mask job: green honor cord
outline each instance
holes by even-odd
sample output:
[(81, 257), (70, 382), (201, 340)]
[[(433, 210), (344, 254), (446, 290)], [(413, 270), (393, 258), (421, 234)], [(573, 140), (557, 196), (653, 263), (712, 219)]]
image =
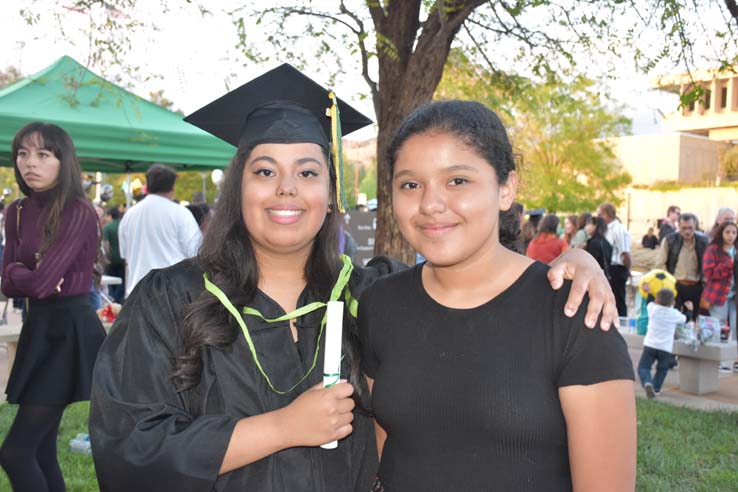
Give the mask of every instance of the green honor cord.
[[(237, 321), (241, 328), (257, 369), (262, 374), (271, 390), (278, 394), (283, 395), (289, 393), (302, 383), (311, 373), (316, 366), (320, 349), (320, 344), (326, 323), (326, 313), (322, 319), (315, 352), (310, 368), (292, 387), (284, 391), (276, 389), (260, 363), (252, 338), (243, 318), (237, 309), (223, 291), (209, 280), (205, 272), (203, 276), (206, 290), (215, 296)], [(256, 316), (268, 323), (281, 322), (297, 318), (326, 306), (326, 302), (313, 302), (277, 318), (267, 319), (258, 311), (249, 307), (243, 307), (243, 314), (248, 314)], [(341, 255), (343, 266), (330, 295), (330, 301), (338, 300), (348, 283), (353, 267), (350, 259), (346, 255)], [(346, 300), (351, 314), (355, 317), (358, 304), (351, 296), (349, 290), (346, 288)]]

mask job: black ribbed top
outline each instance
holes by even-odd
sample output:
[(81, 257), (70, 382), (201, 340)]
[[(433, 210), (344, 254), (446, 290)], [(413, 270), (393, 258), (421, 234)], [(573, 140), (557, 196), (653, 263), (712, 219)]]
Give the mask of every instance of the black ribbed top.
[(548, 266), (535, 262), (507, 289), (487, 303), (472, 309), (451, 309), (436, 303), (423, 289), (421, 277), (422, 265), (377, 281), (359, 300), (359, 317), (365, 373), (375, 380), (372, 401), (377, 420), (388, 433), (378, 474), (386, 491), (548, 491), (571, 490), (566, 427), (558, 395), (558, 387), (634, 377), (626, 345), (618, 331), (589, 330), (583, 323), (586, 301), (574, 318), (564, 317), (564, 305), (571, 285), (568, 281), (560, 291), (552, 290), (546, 276)]

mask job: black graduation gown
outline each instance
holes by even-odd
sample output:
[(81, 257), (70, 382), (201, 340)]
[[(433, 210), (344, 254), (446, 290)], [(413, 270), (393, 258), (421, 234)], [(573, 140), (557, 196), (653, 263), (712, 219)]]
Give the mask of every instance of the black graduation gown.
[[(195, 388), (178, 394), (171, 380), (173, 358), (181, 343), (182, 308), (196, 298), (204, 288), (201, 269), (190, 259), (168, 268), (151, 272), (132, 293), (101, 349), (94, 370), (89, 425), (95, 466), (101, 492), (154, 492), (167, 491), (190, 492), (231, 491), (340, 492), (369, 490), (376, 470), (376, 445), (371, 418), (355, 411), (352, 435), (339, 442), (338, 449), (327, 450), (317, 447), (290, 448), (218, 477), (218, 473), (237, 419), (283, 408), (306, 390), (322, 380), (322, 352), (314, 371), (300, 386), (287, 395), (280, 395), (270, 390), (255, 365), (243, 335), (226, 350), (206, 349), (201, 381)], [(298, 320), (299, 342), (293, 341), (288, 322), (268, 324), (253, 316), (244, 316), (263, 368), (278, 389), (285, 390), (297, 382), (311, 365), (323, 308)], [(355, 268), (348, 285), (355, 299), (378, 276), (388, 273), (398, 264), (380, 257), (365, 268)], [(268, 318), (275, 318), (285, 314), (276, 302), (260, 292), (251, 306)], [(298, 307), (314, 301), (307, 288), (299, 298)]]

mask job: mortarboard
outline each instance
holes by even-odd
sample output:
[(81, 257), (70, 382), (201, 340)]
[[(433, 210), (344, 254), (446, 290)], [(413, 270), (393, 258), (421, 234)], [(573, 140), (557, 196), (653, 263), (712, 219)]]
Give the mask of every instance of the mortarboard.
[(314, 143), (332, 151), (338, 179), (338, 208), (342, 211), (344, 202), (341, 184), (343, 176), (341, 137), (372, 123), (370, 119), (366, 117), (292, 66), (285, 63), (235, 89), (184, 118), (188, 122), (235, 146), (243, 145), (252, 147), (261, 143)]
[(533, 216), (541, 216), (545, 214), (546, 210), (545, 208), (537, 208), (535, 209), (526, 211), (524, 215)]

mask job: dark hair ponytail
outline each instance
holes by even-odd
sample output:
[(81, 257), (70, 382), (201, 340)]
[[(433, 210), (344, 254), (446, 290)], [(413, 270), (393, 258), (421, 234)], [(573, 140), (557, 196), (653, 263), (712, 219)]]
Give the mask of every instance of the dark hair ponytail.
[[(505, 129), (497, 114), (482, 104), (474, 101), (449, 100), (431, 102), (418, 108), (405, 119), (388, 148), (387, 155), (390, 165), (390, 172), (393, 173), (398, 152), (404, 143), (413, 136), (436, 131), (450, 134), (459, 138), (478, 153), (495, 169), (499, 185), (506, 183), (510, 173), (516, 169), (514, 154)], [(518, 253), (521, 246), (518, 239), (520, 235), (520, 225), (517, 213), (511, 210), (501, 211), (498, 224), (500, 244)]]

